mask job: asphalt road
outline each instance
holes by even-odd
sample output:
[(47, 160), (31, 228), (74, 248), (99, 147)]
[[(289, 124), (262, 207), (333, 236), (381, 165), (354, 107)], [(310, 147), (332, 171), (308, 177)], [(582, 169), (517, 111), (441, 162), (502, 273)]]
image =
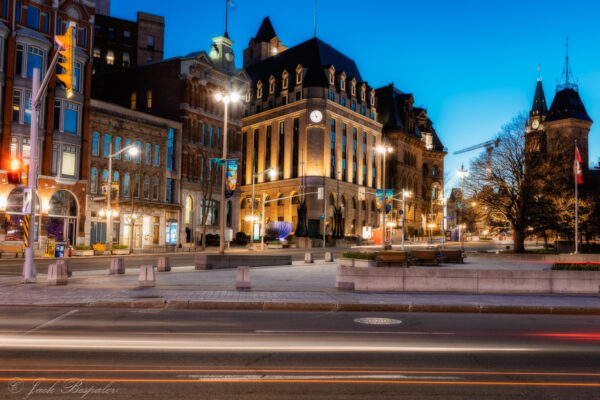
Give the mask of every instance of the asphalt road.
[[(97, 270), (108, 269), (110, 262), (110, 256), (102, 257), (71, 257), (71, 266), (73, 271), (93, 271)], [(22, 258), (5, 258), (0, 260), (0, 275), (21, 276), (24, 262)], [(138, 267), (144, 264), (156, 264), (157, 254), (150, 254), (149, 253), (126, 256), (126, 267)], [(173, 253), (169, 255), (172, 266), (190, 266), (194, 264), (194, 253)], [(310, 249), (314, 257), (323, 259), (325, 251), (332, 251), (335, 258), (341, 257), (342, 253), (349, 250), (370, 251), (369, 247), (359, 249), (341, 248), (328, 248), (324, 250), (321, 248), (316, 248)], [(294, 261), (299, 261), (304, 259), (305, 249), (285, 249), (281, 250), (266, 250), (259, 254), (291, 254)], [(503, 248), (503, 245), (496, 245), (492, 243), (482, 242), (473, 242), (466, 246), (466, 251), (483, 251)], [(36, 259), (35, 263), (38, 272), (42, 273), (46, 272), (49, 264), (53, 262), (53, 259)], [(227, 251), (228, 254), (254, 254), (243, 248), (235, 248)], [(208, 248), (207, 253), (215, 253), (219, 250), (214, 248)], [(448, 247), (460, 247), (460, 244), (447, 244)], [(411, 245), (406, 247), (410, 249)], [(373, 245), (373, 249), (377, 248)]]
[(0, 308), (0, 399), (44, 398), (131, 399), (451, 399), (600, 399), (600, 316), (575, 316), (364, 313), (136, 310), (126, 309)]

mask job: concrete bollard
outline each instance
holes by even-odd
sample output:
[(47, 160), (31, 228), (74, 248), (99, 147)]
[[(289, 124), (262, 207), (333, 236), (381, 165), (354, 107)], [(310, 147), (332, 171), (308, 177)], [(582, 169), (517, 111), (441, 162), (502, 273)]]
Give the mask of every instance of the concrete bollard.
[(313, 263), (314, 261), (312, 253), (308, 252), (305, 253), (305, 258), (304, 262), (307, 263)]
[(325, 262), (332, 262), (334, 261), (333, 257), (333, 253), (331, 252), (325, 252)]
[(169, 272), (171, 269), (169, 257), (165, 256), (163, 256), (158, 258), (157, 268), (157, 272)]
[(50, 264), (48, 268), (47, 279), (47, 285), (64, 285), (68, 284), (68, 280), (67, 267), (64, 263), (57, 263), (55, 264)]
[(120, 257), (116, 257), (118, 258), (112, 258), (111, 261), (110, 265), (109, 274), (123, 274), (125, 273), (124, 262), (124, 258)]
[(236, 290), (250, 290), (251, 288), (250, 275), (250, 268), (247, 266), (239, 266), (237, 269)]
[(68, 277), (72, 277), (72, 271), (70, 263), (70, 260), (66, 259), (58, 259), (57, 262), (58, 265), (62, 264), (66, 265), (67, 275)]
[(139, 287), (155, 287), (155, 274), (153, 265), (141, 265), (139, 275)]
[(194, 262), (195, 270), (208, 270), (212, 268), (211, 264), (207, 262), (207, 255), (205, 254), (197, 254), (196, 253)]

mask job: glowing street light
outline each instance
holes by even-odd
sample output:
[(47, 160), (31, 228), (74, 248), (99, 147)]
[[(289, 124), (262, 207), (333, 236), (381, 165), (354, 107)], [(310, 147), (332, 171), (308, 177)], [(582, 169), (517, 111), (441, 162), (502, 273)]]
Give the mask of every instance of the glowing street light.
[(386, 205), (386, 187), (385, 189), (386, 182), (385, 178), (386, 168), (386, 157), (387, 153), (391, 153), (394, 149), (390, 146), (386, 146), (380, 145), (375, 148), (381, 154), (383, 154), (383, 163), (382, 184), (383, 196), (382, 214), (383, 236), (383, 247), (384, 249), (388, 248), (387, 239), (387, 231), (386, 224), (387, 220)]

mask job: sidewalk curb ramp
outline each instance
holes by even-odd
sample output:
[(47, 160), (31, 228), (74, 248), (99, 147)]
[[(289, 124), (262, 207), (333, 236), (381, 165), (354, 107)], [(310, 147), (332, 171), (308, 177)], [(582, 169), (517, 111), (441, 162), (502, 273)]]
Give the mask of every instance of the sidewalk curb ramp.
[(259, 301), (242, 302), (238, 301), (205, 301), (183, 300), (158, 300), (129, 300), (83, 303), (79, 302), (67, 303), (58, 303), (2, 304), (1, 307), (57, 307), (80, 308), (122, 308), (145, 309), (186, 310), (258, 310), (281, 311), (309, 311), (332, 312), (421, 312), (444, 313), (495, 313), (518, 314), (547, 314), (566, 315), (570, 314), (589, 315), (600, 315), (600, 308), (586, 307), (568, 307), (505, 305), (482, 305), (472, 304), (468, 305), (412, 304), (345, 303), (313, 303), (291, 302)]

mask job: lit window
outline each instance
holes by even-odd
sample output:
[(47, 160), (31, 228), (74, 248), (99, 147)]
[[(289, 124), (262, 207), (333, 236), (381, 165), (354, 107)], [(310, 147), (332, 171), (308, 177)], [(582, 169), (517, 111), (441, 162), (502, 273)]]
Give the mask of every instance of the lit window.
[(169, 171), (173, 171), (174, 169), (174, 138), (175, 132), (173, 128), (169, 128), (168, 141), (167, 165), (167, 170)]
[(249, 87), (246, 92), (246, 102), (250, 102), (251, 100), (251, 91)]
[(147, 90), (146, 93), (146, 107), (148, 108), (152, 108), (152, 90)]
[(129, 197), (130, 195), (130, 176), (128, 172), (124, 173), (123, 186), (123, 196), (125, 197)]
[(303, 70), (301, 65), (297, 65), (299, 66), (296, 69), (296, 84), (301, 84), (303, 80)]
[(122, 63), (123, 67), (129, 67), (130, 65), (130, 53), (128, 52), (124, 52), (123, 55), (122, 59)]
[(63, 145), (62, 162), (62, 167), (61, 174), (65, 176), (70, 176), (75, 177), (76, 155), (76, 150), (75, 146)]
[[(125, 161), (130, 161), (130, 155), (129, 151), (126, 151), (125, 154), (125, 158), (124, 156)], [(126, 139), (125, 143), (125, 147), (127, 147), (131, 145), (131, 141), (130, 139)]]
[(257, 98), (262, 98), (262, 82), (259, 81), (257, 84)]
[(132, 92), (130, 98), (130, 107), (133, 111), (134, 110), (137, 108), (137, 96), (136, 92)]
[(286, 71), (284, 71), (282, 75), (282, 89), (287, 89), (288, 87), (288, 72)]
[(150, 165), (151, 163), (151, 145), (150, 143), (146, 143), (145, 148), (145, 163), (146, 165)]
[(110, 149), (111, 139), (110, 135), (106, 134), (104, 135), (103, 146), (103, 156), (107, 158), (109, 157), (110, 153)]
[(271, 77), (269, 85), (269, 94), (273, 94), (275, 91), (275, 78), (273, 77)]
[(114, 65), (115, 58), (114, 51), (112, 50), (107, 50), (106, 61), (106, 63), (110, 65)]
[(136, 163), (140, 163), (141, 161), (141, 152), (142, 150), (141, 143), (140, 141), (136, 141), (137, 152), (135, 160)]
[(101, 52), (100, 48), (95, 47), (93, 50), (93, 57), (96, 58), (101, 58)]
[[(121, 150), (121, 138), (119, 137), (115, 137), (115, 141), (114, 152), (117, 153)], [(117, 159), (121, 159), (121, 154), (118, 154), (114, 157)]]
[(90, 192), (92, 193), (96, 193), (97, 191), (97, 185), (98, 173), (97, 168), (93, 167), (91, 168), (90, 179)]

